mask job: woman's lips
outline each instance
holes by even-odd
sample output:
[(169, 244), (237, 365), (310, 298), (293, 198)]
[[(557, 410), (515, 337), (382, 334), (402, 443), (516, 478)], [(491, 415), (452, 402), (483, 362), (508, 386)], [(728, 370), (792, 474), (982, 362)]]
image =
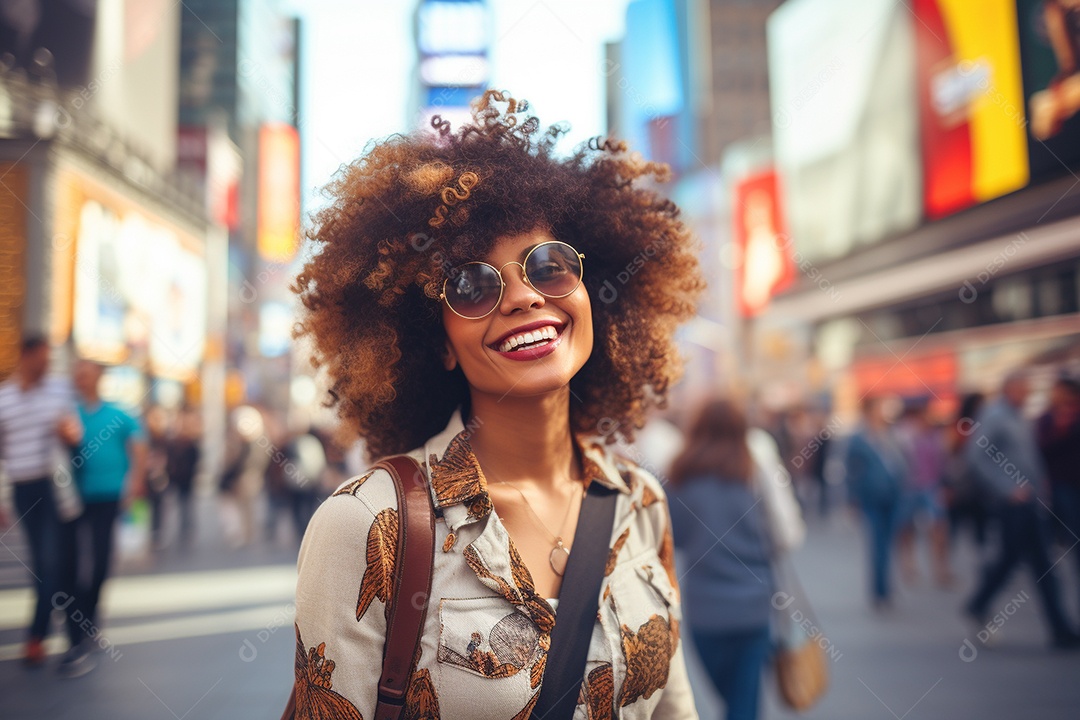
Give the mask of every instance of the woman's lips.
[(546, 342), (530, 347), (511, 350), (506, 352), (495, 349), (493, 349), (498, 355), (512, 360), (527, 361), (540, 359), (552, 353), (561, 345), (567, 326), (563, 326), (558, 332), (555, 338)]

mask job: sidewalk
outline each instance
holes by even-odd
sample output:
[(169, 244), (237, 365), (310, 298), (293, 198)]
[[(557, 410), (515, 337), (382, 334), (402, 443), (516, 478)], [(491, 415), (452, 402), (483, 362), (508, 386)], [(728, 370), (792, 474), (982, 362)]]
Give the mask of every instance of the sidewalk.
[(50, 655), (45, 667), (28, 671), (19, 662), (31, 602), (24, 571), (18, 564), (17, 530), (5, 538), (4, 579), (15, 580), (0, 591), (0, 713), (5, 720), (107, 720), (170, 718), (278, 718), (291, 688), (294, 661), (293, 608), (297, 540), (282, 526), (274, 543), (262, 540), (244, 548), (229, 548), (223, 538), (215, 497), (202, 498), (197, 511), (199, 539), (189, 551), (171, 547), (157, 553), (123, 558), (104, 590), (102, 602), (103, 634), (96, 654), (97, 668), (86, 676), (70, 680), (59, 679), (52, 670), (67, 644), (62, 633), (55, 633), (47, 645)]
[[(111, 577), (258, 566), (279, 563), (295, 565), (299, 542), (288, 519), (283, 516), (278, 518), (275, 540), (269, 543), (265, 536), (265, 501), (257, 513), (258, 532), (255, 542), (244, 548), (231, 548), (224, 533), (219, 497), (213, 495), (198, 496), (195, 501), (196, 539), (191, 548), (178, 548), (175, 508), (170, 505), (167, 509), (163, 535), (168, 545), (164, 550), (151, 552), (148, 547), (138, 551), (124, 550), (123, 523), (118, 521), (115, 540), (117, 547)], [(28, 561), (28, 551), (23, 534), (16, 525), (0, 535), (0, 590), (27, 587), (29, 575), (23, 563)]]

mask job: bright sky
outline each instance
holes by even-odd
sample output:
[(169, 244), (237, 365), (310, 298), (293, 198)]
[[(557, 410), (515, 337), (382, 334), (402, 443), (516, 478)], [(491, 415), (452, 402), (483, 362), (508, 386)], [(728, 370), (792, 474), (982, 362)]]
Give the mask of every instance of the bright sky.
[[(289, 4), (306, 21), (302, 52), (306, 63), (302, 107), (303, 177), (307, 210), (319, 201), (314, 191), (341, 165), (359, 156), (368, 140), (413, 128), (415, 120), (407, 116), (411, 94), (416, 86), (416, 55), (413, 22), (416, 0), (291, 0)], [(622, 36), (627, 0), (488, 0), (491, 17), (491, 85), (528, 99), (532, 110), (545, 125), (564, 120), (572, 124), (566, 147), (606, 132), (603, 45)]]

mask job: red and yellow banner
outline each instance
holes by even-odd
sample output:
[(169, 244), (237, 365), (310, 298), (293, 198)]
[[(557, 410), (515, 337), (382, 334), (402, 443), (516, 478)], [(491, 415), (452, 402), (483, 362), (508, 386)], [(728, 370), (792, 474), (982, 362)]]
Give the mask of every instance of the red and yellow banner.
[(1016, 10), (1013, 0), (914, 0), (916, 47), (922, 156), (924, 171), (924, 204), (927, 218), (936, 219), (1024, 187), (1030, 180)]

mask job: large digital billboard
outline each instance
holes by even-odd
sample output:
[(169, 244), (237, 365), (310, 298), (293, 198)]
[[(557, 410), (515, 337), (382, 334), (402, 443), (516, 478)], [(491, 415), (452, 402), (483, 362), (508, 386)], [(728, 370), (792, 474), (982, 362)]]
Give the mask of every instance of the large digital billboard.
[(1075, 172), (1080, 165), (1080, 2), (1065, 0), (789, 0), (770, 16), (768, 26), (770, 86), (776, 164), (784, 191), (788, 225), (796, 248), (809, 260), (835, 258), (1044, 181)]
[(770, 86), (776, 166), (781, 175), (789, 228), (800, 252), (809, 260), (840, 257), (858, 248), (916, 227), (922, 218), (922, 182), (919, 155), (914, 46), (909, 9), (895, 0), (789, 0), (770, 16), (767, 27)]
[(1028, 183), (1028, 157), (1015, 4), (1013, 0), (913, 0), (919, 101), (924, 204), (927, 218), (932, 220), (1019, 189)]

